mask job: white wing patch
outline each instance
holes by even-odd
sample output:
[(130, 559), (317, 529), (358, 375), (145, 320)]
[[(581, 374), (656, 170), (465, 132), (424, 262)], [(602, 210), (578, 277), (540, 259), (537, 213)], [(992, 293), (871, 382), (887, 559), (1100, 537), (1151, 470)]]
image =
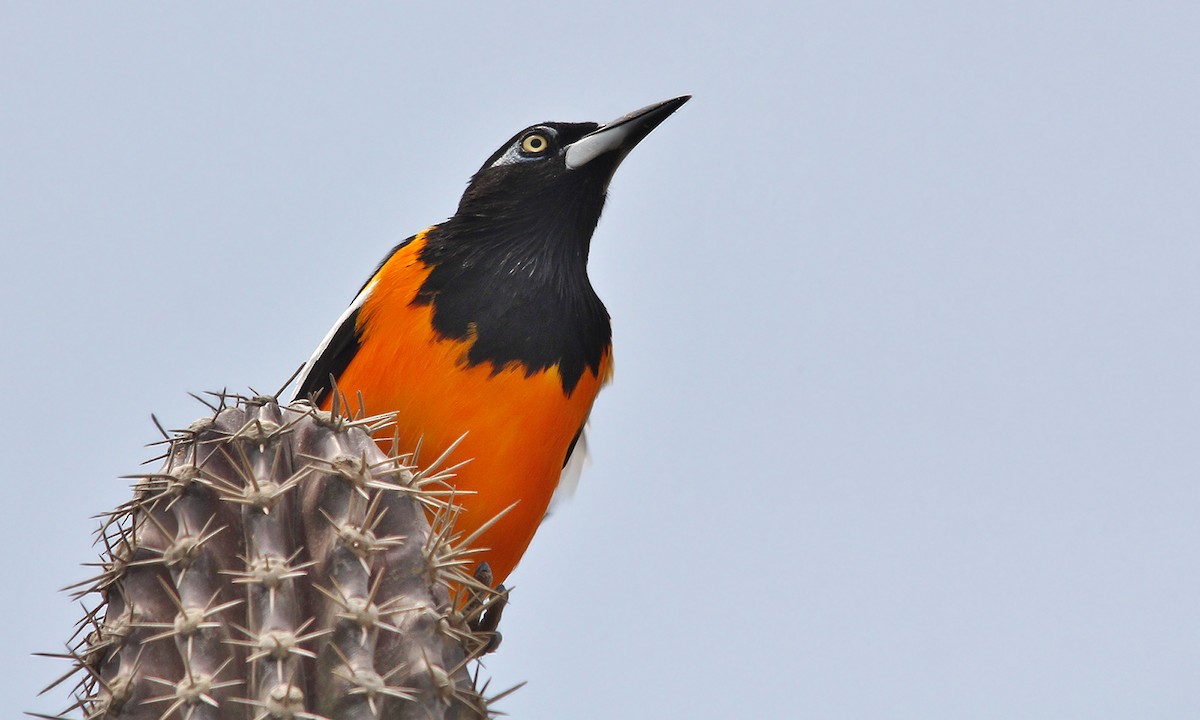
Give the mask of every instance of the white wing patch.
[[(305, 365), (304, 371), (300, 375), (296, 384), (296, 394), (307, 384), (310, 375), (318, 360), (326, 351), (339, 330), (361, 307), (376, 285), (378, 279), (372, 279), (360, 292), (349, 306), (341, 315), (321, 342)], [(302, 399), (293, 394), (292, 401)]]
[(546, 514), (547, 518), (555, 509), (560, 507), (573, 496), (578, 486), (582, 472), (590, 462), (587, 444), (586, 425), (562, 469), (558, 484), (552, 497)]

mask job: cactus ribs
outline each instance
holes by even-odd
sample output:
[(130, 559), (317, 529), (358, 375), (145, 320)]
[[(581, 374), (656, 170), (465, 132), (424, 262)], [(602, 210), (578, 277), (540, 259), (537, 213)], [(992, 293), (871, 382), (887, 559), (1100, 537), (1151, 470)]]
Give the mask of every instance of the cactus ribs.
[(89, 719), (166, 720), (401, 718), (483, 718), (499, 695), (486, 699), (469, 667), (499, 641), (495, 629), (507, 592), (490, 588), (486, 568), (470, 575), (472, 538), (454, 535), (454, 490), (445, 482), (454, 468), (439, 470), (446, 457), (416, 472), (400, 457), (384, 455), (372, 437), (386, 428), (391, 417), (351, 418), (300, 402), (280, 407), (274, 398), (219, 396), (213, 415), (166, 437), (165, 461), (160, 471), (137, 477), (133, 499), (105, 517), (98, 535), (103, 548), (99, 575), (75, 587), (79, 596), (99, 596), (99, 605), (87, 611), (65, 653), (76, 667), (52, 686), (81, 673), (68, 713), (78, 710)]

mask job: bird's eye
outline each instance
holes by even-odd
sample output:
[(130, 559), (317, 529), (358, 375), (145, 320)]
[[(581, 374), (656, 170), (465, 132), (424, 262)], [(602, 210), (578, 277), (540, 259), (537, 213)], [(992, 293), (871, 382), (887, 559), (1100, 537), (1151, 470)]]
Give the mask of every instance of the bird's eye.
[(540, 153), (546, 150), (549, 144), (546, 136), (538, 133), (534, 133), (524, 138), (521, 144), (521, 148), (524, 152), (531, 153)]

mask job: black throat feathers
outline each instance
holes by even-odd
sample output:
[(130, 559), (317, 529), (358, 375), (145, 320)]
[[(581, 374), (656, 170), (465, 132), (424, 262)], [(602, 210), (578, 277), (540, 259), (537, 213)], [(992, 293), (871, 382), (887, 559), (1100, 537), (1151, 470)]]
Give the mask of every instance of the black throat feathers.
[(491, 362), (495, 373), (519, 363), (527, 377), (557, 365), (564, 393), (570, 396), (585, 370), (599, 374), (601, 359), (611, 344), (611, 327), (608, 313), (585, 273), (590, 240), (605, 199), (602, 187), (506, 198), (503, 205), (490, 207), (488, 202), (472, 203), (469, 190), (454, 217), (428, 231), (418, 258), (432, 269), (412, 302), (432, 306), (433, 327), (442, 337), (460, 341), (473, 340), (466, 359), (470, 366)]

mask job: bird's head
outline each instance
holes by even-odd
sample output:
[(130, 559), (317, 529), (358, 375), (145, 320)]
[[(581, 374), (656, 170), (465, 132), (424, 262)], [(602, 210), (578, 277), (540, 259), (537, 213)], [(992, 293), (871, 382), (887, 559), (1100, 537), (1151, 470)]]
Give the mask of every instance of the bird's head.
[(459, 204), (456, 219), (486, 221), (491, 227), (521, 225), (531, 230), (531, 224), (558, 233), (568, 232), (581, 234), (586, 242), (599, 219), (609, 182), (617, 167), (630, 151), (657, 126), (691, 97), (683, 96), (648, 106), (605, 124), (548, 122), (531, 126), (517, 133), (493, 153), (473, 177)]

